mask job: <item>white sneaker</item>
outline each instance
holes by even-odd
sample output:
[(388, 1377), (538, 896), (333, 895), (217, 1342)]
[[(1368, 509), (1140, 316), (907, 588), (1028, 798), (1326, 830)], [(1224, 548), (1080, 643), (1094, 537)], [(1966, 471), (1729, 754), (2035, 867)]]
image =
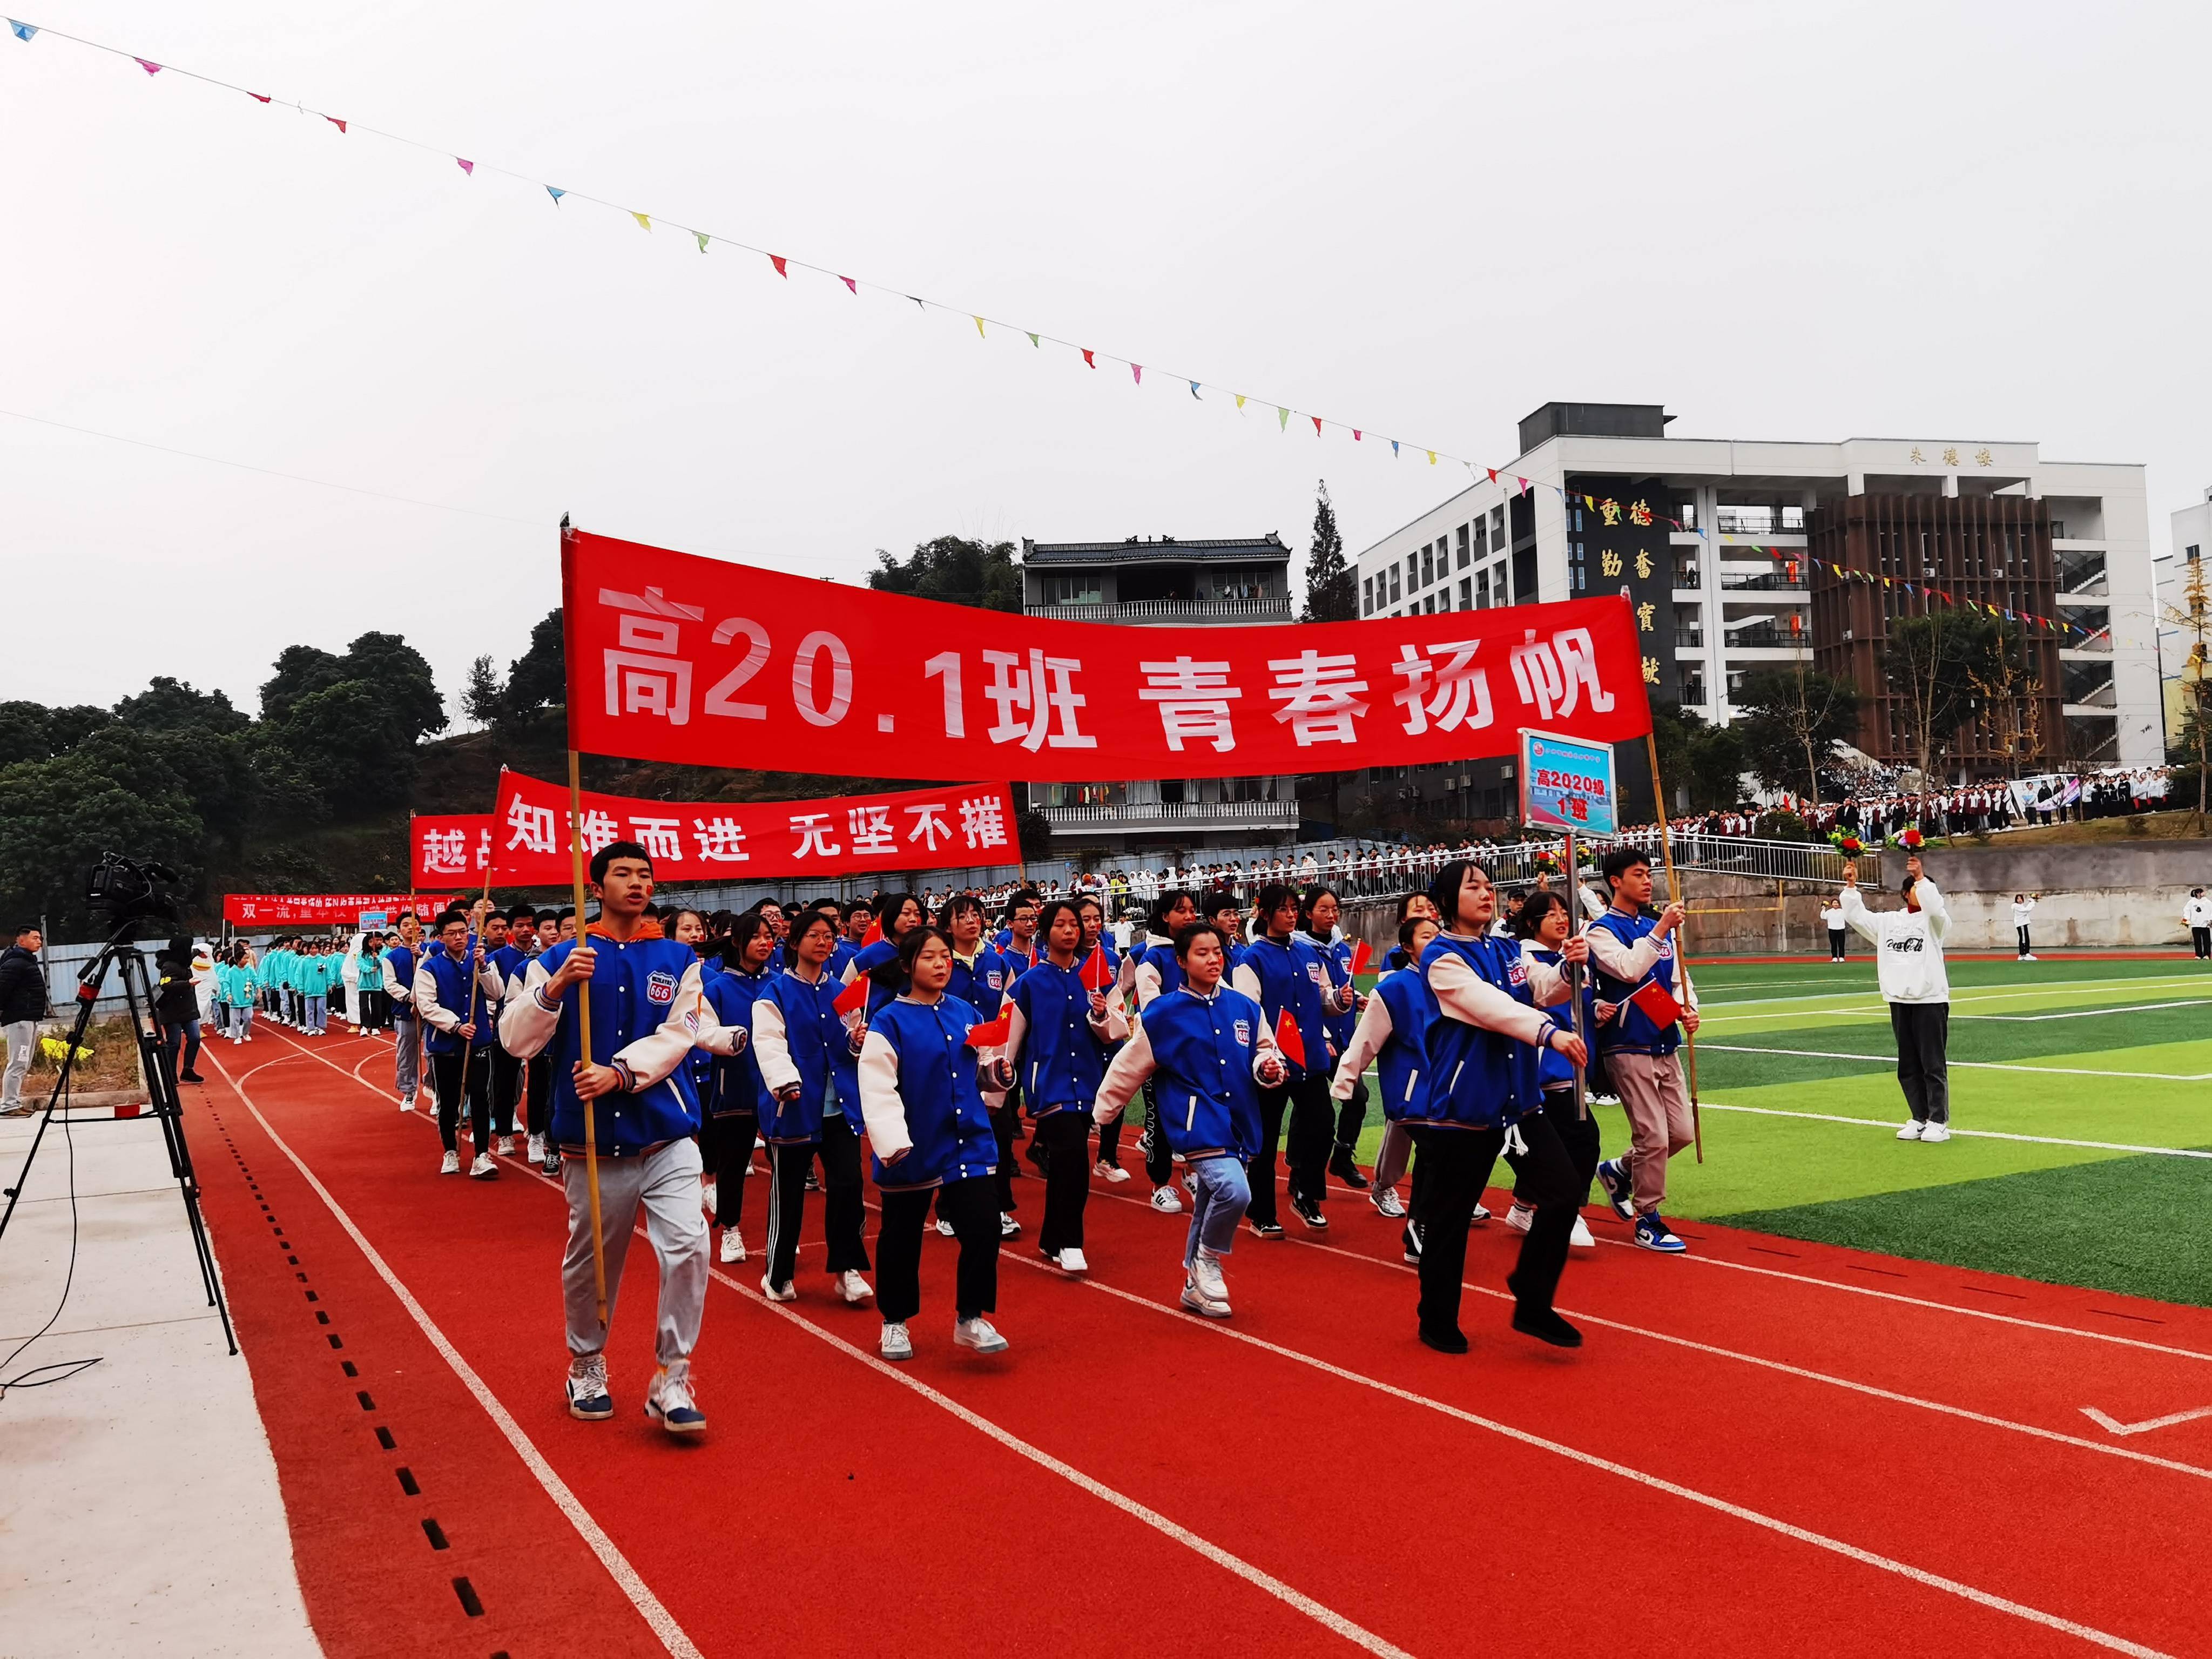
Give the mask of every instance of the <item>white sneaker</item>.
[(404, 1112), (414, 1110), (414, 1097), (402, 1093), (397, 1097), (399, 1109)]
[(449, 1151), (443, 1153), (440, 1170), (441, 1175), (447, 1175), (459, 1173), (460, 1166), (458, 1152)]
[(492, 1153), (496, 1156), (509, 1156), (513, 1152), (512, 1137), (502, 1134), (495, 1134), (492, 1140)]
[(1198, 1181), (1194, 1171), (1187, 1168), (1181, 1179), (1181, 1184), (1194, 1201), (1198, 1192)]
[(948, 1237), (956, 1237), (956, 1231), (951, 1223), (939, 1216), (934, 1223), (935, 1230), (939, 1235)]
[(883, 1325), (878, 1352), (884, 1359), (890, 1361), (905, 1361), (912, 1358), (913, 1350), (908, 1325), (902, 1322), (887, 1322)]
[(859, 1272), (847, 1269), (840, 1276), (837, 1289), (842, 1299), (849, 1304), (855, 1304), (871, 1298), (873, 1293), (872, 1289)]
[(1492, 1212), (1484, 1205), (1479, 1203), (1474, 1206), (1470, 1219), (1470, 1225), (1480, 1225), (1486, 1224), (1492, 1218)]
[(990, 1354), (1006, 1352), (1010, 1345), (987, 1319), (979, 1316), (973, 1319), (957, 1321), (953, 1338), (957, 1346), (970, 1348), (978, 1353)]
[(1924, 1127), (1920, 1139), (1924, 1144), (1946, 1142), (1953, 1137), (1946, 1124), (1931, 1121)]
[(477, 1152), (468, 1172), (471, 1177), (480, 1179), (497, 1176), (498, 1165), (489, 1152)]
[(1000, 1217), (1000, 1237), (1002, 1240), (1018, 1237), (1022, 1231), (1019, 1222), (1012, 1213), (1002, 1212)]
[(793, 1303), (797, 1298), (795, 1286), (787, 1281), (780, 1287), (772, 1284), (764, 1273), (761, 1285), (763, 1293), (767, 1299), (775, 1303)]
[(2039, 960), (2034, 953), (2031, 952), (2020, 957), (2019, 960), (2031, 962)]
[(1093, 1174), (1112, 1183), (1126, 1182), (1129, 1178), (1127, 1171), (1107, 1163), (1102, 1159), (1094, 1164)]
[(1155, 1188), (1150, 1200), (1152, 1207), (1163, 1213), (1181, 1214), (1185, 1208), (1174, 1186)]
[(717, 1187), (715, 1182), (710, 1180), (702, 1183), (701, 1189), (701, 1200), (703, 1212), (711, 1217), (717, 1208)]
[(1223, 1319), (1231, 1317), (1231, 1311), (1225, 1302), (1216, 1302), (1200, 1286), (1194, 1274), (1187, 1275), (1179, 1301), (1182, 1307), (1204, 1317)]
[(1061, 1249), (1056, 1259), (1057, 1264), (1064, 1273), (1075, 1276), (1087, 1272), (1088, 1263), (1083, 1250), (1078, 1247)]
[(1190, 1275), (1201, 1294), (1219, 1308), (1219, 1316), (1227, 1316), (1230, 1307), (1224, 1277), (1221, 1270), (1218, 1259), (1201, 1247), (1193, 1261)]
[(1529, 1231), (1534, 1212), (1533, 1209), (1516, 1200), (1510, 1206), (1504, 1218), (1504, 1224), (1508, 1229), (1523, 1233)]
[(1570, 1240), (1571, 1246), (1587, 1249), (1595, 1249), (1595, 1239), (1583, 1218), (1577, 1215), (1574, 1224)]
[(534, 1133), (530, 1135), (526, 1143), (528, 1161), (534, 1164), (543, 1164), (544, 1157), (544, 1145), (542, 1134)]
[(1917, 1121), (1911, 1121), (1896, 1131), (1896, 1138), (1900, 1140), (1916, 1141), (1923, 1139), (1928, 1126)]
[(666, 1432), (678, 1436), (702, 1432), (708, 1425), (690, 1386), (687, 1364), (673, 1373), (666, 1367), (658, 1371), (649, 1388), (645, 1404), (646, 1415), (659, 1421)]
[(751, 1178), (761, 1172), (749, 1162), (744, 1171), (744, 1177)]
[(734, 1227), (725, 1230), (720, 1244), (719, 1259), (722, 1264), (742, 1263), (747, 1260), (746, 1249), (739, 1230)]
[(1372, 1190), (1370, 1199), (1376, 1209), (1383, 1218), (1402, 1219), (1407, 1213), (1395, 1188), (1378, 1188)]

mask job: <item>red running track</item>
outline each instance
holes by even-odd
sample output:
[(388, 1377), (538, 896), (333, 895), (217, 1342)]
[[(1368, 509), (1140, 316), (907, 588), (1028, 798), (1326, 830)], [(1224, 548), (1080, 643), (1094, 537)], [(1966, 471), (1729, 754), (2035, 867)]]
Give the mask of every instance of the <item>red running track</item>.
[(565, 1415), (556, 1272), (565, 1209), (554, 1187), (513, 1160), (492, 1183), (437, 1176), (434, 1132), (386, 1091), (390, 1048), (360, 1038), (302, 1039), (262, 1026), (265, 1047), (216, 1047), (205, 1201), (278, 1464), (309, 1613), (332, 1654), (635, 1653), (1109, 1651), (1186, 1640), (1212, 1653), (1466, 1651), (1470, 1626), (1531, 1652), (1648, 1642), (1704, 1653), (2207, 1651), (2196, 1608), (2212, 1578), (2198, 1535), (2212, 1504), (2212, 1418), (2117, 1437), (2081, 1414), (2094, 1405), (2124, 1425), (2212, 1402), (2212, 1316), (1704, 1227), (1686, 1260), (1607, 1244), (1573, 1261), (1560, 1299), (1589, 1340), (1570, 1356), (1511, 1334), (1498, 1285), (1517, 1240), (1492, 1226), (1469, 1249), (1471, 1358), (1438, 1357), (1413, 1341), (1413, 1286), (1391, 1224), (1340, 1191), (1329, 1232), (1267, 1245), (1245, 1236), (1229, 1265), (1238, 1316), (1225, 1328), (1176, 1311), (1182, 1223), (1101, 1183), (1090, 1205), (1091, 1280), (1066, 1282), (1019, 1240), (1003, 1262), (999, 1321), (1014, 1349), (986, 1361), (950, 1346), (950, 1248), (928, 1247), (913, 1364), (876, 1360), (877, 1314), (836, 1303), (802, 1251), (799, 1304), (777, 1309), (757, 1296), (757, 1264), (718, 1271), (696, 1364), (711, 1430), (697, 1444), (671, 1443), (637, 1409), (651, 1363), (651, 1255), (640, 1241), (609, 1350), (621, 1416), (586, 1425)]

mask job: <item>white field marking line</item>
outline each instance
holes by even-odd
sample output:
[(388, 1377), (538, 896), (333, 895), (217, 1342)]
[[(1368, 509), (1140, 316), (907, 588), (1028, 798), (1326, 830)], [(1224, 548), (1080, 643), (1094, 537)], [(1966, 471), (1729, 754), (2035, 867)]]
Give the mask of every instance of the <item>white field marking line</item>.
[(1981, 1019), (2014, 1022), (2034, 1022), (2108, 1016), (2123, 1012), (2150, 1011), (2212, 1005), (2212, 999), (2194, 999), (2073, 1011), (2040, 1014), (1968, 1014), (1959, 1016), (1962, 1019)]
[[(2202, 1081), (2212, 1079), (2212, 1073), (2176, 1074), (2038, 1065), (2031, 1062), (1969, 1062), (1953, 1060), (1947, 1062), (1951, 1069), (1995, 1069), (2010, 1072), (2058, 1075), (2074, 1075), (2172, 1081)], [(1856, 1061), (1887, 1068), (1895, 1063), (1893, 1057), (1830, 1051), (1705, 1042), (1702, 1046), (1713, 1051), (1822, 1058)], [(1700, 1105), (1714, 1103), (1701, 1100)], [(1954, 1130), (1954, 1133), (1974, 1132)], [(1756, 1109), (1735, 1108), (1742, 1111)]]
[(2080, 1409), (2099, 1425), (2115, 1435), (2130, 1436), (2146, 1432), (2212, 1415), (2212, 1407), (2195, 1408), (2137, 1423), (2124, 1425), (2097, 1408), (2084, 1407)]
[[(234, 1079), (217, 1059), (217, 1066), (276, 1146), (290, 1161), (490, 1419), (674, 1659), (705, 1659), (703, 1655), (485, 1383), (464, 1358), (329, 1191), (253, 1104), (240, 1079)], [(325, 1059), (324, 1062), (344, 1075), (343, 1068)], [(324, 1059), (302, 1048), (312, 1058)]]
[[(2206, 1160), (2212, 1160), (2212, 1151), (2172, 1148), (2024, 1134), (2012, 1133), (1963, 1129), (1953, 1127), (1950, 1133), (1954, 1139), (1968, 1137)], [(1708, 1099), (1699, 1102), (1702, 1108), (1729, 1112), (1880, 1127), (1894, 1132), (1899, 1126), (1897, 1120), (1871, 1120), (1842, 1115), (1725, 1104)]]
[[(1707, 1017), (1711, 1022), (1737, 1024), (1789, 1019), (1832, 1019), (1838, 1018), (1886, 1018), (1887, 1003), (1878, 1003), (1865, 1007), (1835, 1009), (1797, 1007), (1762, 1013), (1730, 1014), (1707, 1011)], [(1995, 1002), (2036, 1002), (2057, 998), (2057, 993), (2047, 987), (1999, 990), (1982, 994), (1954, 994), (1951, 1006)], [(2017, 1016), (1960, 1014), (1960, 1018), (2027, 1018)], [(2087, 1012), (2118, 1012), (2121, 1010), (2090, 1009)], [(2117, 988), (2113, 981), (2091, 981), (2099, 984)], [(1866, 992), (1850, 994), (1863, 999)], [(1816, 999), (1777, 1000), (1810, 1001)], [(2191, 1006), (2179, 1003), (2170, 1006)]]
[[(1021, 1438), (908, 1374), (750, 1289), (710, 1264), (709, 1276), (752, 1302), (805, 1330), (883, 1376), (915, 1392), (983, 1435), (1068, 1482), (1091, 1497), (1132, 1516), (1237, 1577), (1262, 1590), (1380, 1659), (1415, 1659), (1413, 1655), (1251, 1564)], [(520, 1449), (530, 1445), (490, 1394), (450, 1346), (319, 1183), (256, 1110), (254, 1114), (275, 1142), (301, 1170), (378, 1269), (485, 1405), (509, 1431)], [(684, 1643), (678, 1659), (702, 1658), (671, 1619), (669, 1626)], [(564, 1191), (561, 1184), (521, 1162), (524, 1171), (544, 1186)], [(564, 1496), (568, 1490), (546, 1464), (540, 1480), (550, 1480)], [(579, 1530), (591, 1519), (578, 1504)], [(606, 1547), (618, 1562), (622, 1560), (611, 1540)], [(651, 1600), (651, 1594), (639, 1580), (639, 1591)], [(345, 1075), (343, 1068), (326, 1060), (323, 1062)], [(633, 1229), (637, 1236), (644, 1237), (642, 1225)], [(532, 1447), (526, 1455), (537, 1457)]]
[[(2179, 985), (2200, 986), (2206, 981), (2201, 973), (2169, 975), (2121, 975), (2061, 981), (2035, 981), (2014, 987), (1997, 986), (1969, 987), (1961, 1000), (1979, 1000), (2051, 994), (2081, 987), (2145, 988)], [(1799, 997), (1700, 998), (1701, 1006), (1711, 1009), (1784, 1002), (1809, 1003), (1862, 997), (1869, 994), (1865, 987)]]
[[(2205, 1480), (2212, 1480), (2212, 1468), (2165, 1458), (2010, 1419), (1760, 1357), (1565, 1307), (1559, 1311), (1579, 1321), (1674, 1346), (1863, 1395), (2106, 1455), (2115, 1455)], [(1290, 1243), (1398, 1273), (1414, 1276), (1419, 1270), (1404, 1264), (1304, 1238), (1289, 1238)], [(1462, 1280), (1462, 1290), (1500, 1301), (1512, 1300), (1509, 1293)], [(1095, 1194), (1149, 1209), (1149, 1203), (1109, 1193)], [(2212, 1407), (2201, 1414), (2212, 1415)]]
[(1425, 1408), (1516, 1443), (1665, 1493), (1808, 1545), (2107, 1649), (2148, 1659), (2165, 1659), (2159, 1650), (1878, 1553), (1613, 1461), (1517, 1428), (1211, 1321), (1191, 1321), (1165, 1304), (1084, 1276), (1084, 1283), (1096, 1291), (1149, 1309), (1188, 1328), (1200, 1328), (1412, 1405)]

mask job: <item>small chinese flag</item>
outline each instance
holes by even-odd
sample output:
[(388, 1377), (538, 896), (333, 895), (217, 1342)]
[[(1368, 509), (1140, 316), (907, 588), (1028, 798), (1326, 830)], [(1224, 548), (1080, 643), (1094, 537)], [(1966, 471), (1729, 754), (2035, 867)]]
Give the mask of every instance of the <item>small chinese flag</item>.
[(1364, 939), (1357, 942), (1351, 963), (1351, 974), (1354, 978), (1364, 972), (1372, 955), (1371, 949)]
[(1629, 1000), (1656, 1024), (1662, 1028), (1675, 1024), (1682, 1017), (1683, 1008), (1665, 988), (1655, 980), (1647, 983), (1631, 995)]
[(1279, 1012), (1274, 1035), (1277, 1048), (1286, 1061), (1296, 1064), (1303, 1070), (1306, 1066), (1306, 1055), (1298, 1026), (1289, 1008), (1285, 1007)]
[(965, 1040), (968, 1046), (979, 1050), (992, 1047), (1003, 1047), (1008, 1040), (1010, 1033), (1010, 1016), (1003, 1013), (994, 1019), (976, 1024), (969, 1030)]
[(863, 949), (882, 940), (884, 937), (879, 918), (872, 920), (869, 927), (864, 934), (861, 944)]
[(1082, 984), (1090, 991), (1103, 993), (1113, 981), (1113, 973), (1107, 962), (1105, 952), (1102, 947), (1095, 945), (1083, 961), (1079, 971)]
[(864, 1010), (872, 981), (865, 975), (859, 975), (836, 998), (834, 1006), (837, 1012), (848, 1015)]

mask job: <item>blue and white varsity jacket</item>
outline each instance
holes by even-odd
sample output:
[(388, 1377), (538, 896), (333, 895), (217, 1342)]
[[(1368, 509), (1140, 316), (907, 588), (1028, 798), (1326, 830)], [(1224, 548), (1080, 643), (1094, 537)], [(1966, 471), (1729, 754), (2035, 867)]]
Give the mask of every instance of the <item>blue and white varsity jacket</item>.
[[(751, 1010), (752, 1048), (766, 1091), (761, 1125), (763, 1139), (779, 1144), (807, 1144), (820, 1140), (824, 1115), (858, 1109), (853, 1029), (834, 1005), (845, 987), (825, 971), (811, 982), (788, 970), (775, 975), (757, 994)], [(796, 1085), (798, 1098), (784, 1102), (778, 1095)]]
[(1597, 1046), (1606, 1051), (1667, 1054), (1674, 1052), (1680, 1041), (1679, 1025), (1660, 1026), (1627, 999), (1644, 985), (1656, 981), (1686, 1008), (1696, 1008), (1694, 992), (1679, 970), (1674, 935), (1656, 937), (1656, 915), (1632, 916), (1617, 908), (1608, 908), (1589, 928), (1595, 994), (1601, 1000), (1623, 1005), (1597, 1033)]
[(1537, 1049), (1547, 1042), (1553, 1024), (1536, 1005), (1557, 1003), (1568, 995), (1565, 977), (1553, 968), (1522, 961), (1518, 941), (1444, 933), (1429, 945), (1419, 970), (1437, 1001), (1437, 1012), (1428, 1028), (1429, 1082), (1419, 1090), (1422, 1109), (1417, 1121), (1447, 1127), (1490, 1128), (1510, 1124), (1542, 1107)]
[[(870, 1146), (872, 1179), (881, 1187), (923, 1188), (992, 1174), (996, 1169), (997, 1143), (979, 1084), (976, 1052), (966, 1041), (969, 1031), (982, 1020), (975, 1009), (961, 999), (946, 994), (930, 1004), (903, 995), (889, 1003), (869, 1027), (857, 1066), (859, 1097)], [(895, 1163), (884, 1159), (904, 1151)]]
[(1224, 984), (1205, 996), (1187, 985), (1147, 1003), (1131, 1041), (1115, 1055), (1097, 1094), (1093, 1116), (1103, 1125), (1116, 1118), (1147, 1078), (1152, 1078), (1159, 1123), (1173, 1151), (1190, 1163), (1227, 1155), (1248, 1162), (1259, 1152), (1262, 1133), (1257, 1073), (1270, 1062), (1282, 1063), (1264, 1012), (1253, 999)]
[(714, 1056), (708, 1093), (703, 1103), (708, 1115), (715, 1117), (744, 1114), (764, 1114), (771, 1109), (750, 1038), (753, 1006), (771, 979), (767, 971), (756, 975), (726, 966), (705, 983), (702, 992), (720, 1026), (743, 1036), (733, 1054)]
[(1428, 1052), (1429, 1030), (1440, 1013), (1437, 1000), (1423, 975), (1409, 968), (1386, 974), (1378, 981), (1359, 1016), (1350, 1043), (1338, 1065), (1330, 1090), (1334, 1098), (1349, 1101), (1369, 1064), (1375, 1064), (1383, 1111), (1388, 1121), (1423, 1120), (1427, 1111), (1419, 1092), (1431, 1076)]
[(1234, 988), (1261, 1005), (1272, 1034), (1283, 1011), (1287, 1007), (1297, 1028), (1307, 1060), (1303, 1067), (1288, 1055), (1283, 1057), (1288, 1079), (1297, 1083), (1308, 1074), (1329, 1075), (1332, 1049), (1327, 1023), (1327, 1000), (1334, 994), (1334, 986), (1322, 955), (1308, 939), (1294, 934), (1285, 945), (1263, 936), (1248, 944), (1231, 975)]
[[(481, 1051), (491, 1048), (505, 986), (497, 969), (488, 957), (477, 963), (473, 998), (470, 975), (462, 960), (441, 948), (424, 953), (415, 969), (412, 1002), (428, 1026), (424, 1044), (430, 1054), (460, 1055), (467, 1047)], [(474, 1013), (475, 1038), (465, 1040), (456, 1030)], [(472, 933), (463, 957), (473, 956), (477, 941)]]
[(1090, 1016), (1091, 991), (1082, 984), (1077, 965), (1062, 968), (1044, 957), (1018, 978), (1007, 1000), (1012, 1005), (1006, 1053), (1014, 1064), (1026, 1109), (1036, 1119), (1068, 1108), (1090, 1111), (1104, 1074), (1109, 1047), (1128, 1036), (1128, 1023), (1115, 995), (1108, 992), (1104, 1018), (1094, 1022)]

